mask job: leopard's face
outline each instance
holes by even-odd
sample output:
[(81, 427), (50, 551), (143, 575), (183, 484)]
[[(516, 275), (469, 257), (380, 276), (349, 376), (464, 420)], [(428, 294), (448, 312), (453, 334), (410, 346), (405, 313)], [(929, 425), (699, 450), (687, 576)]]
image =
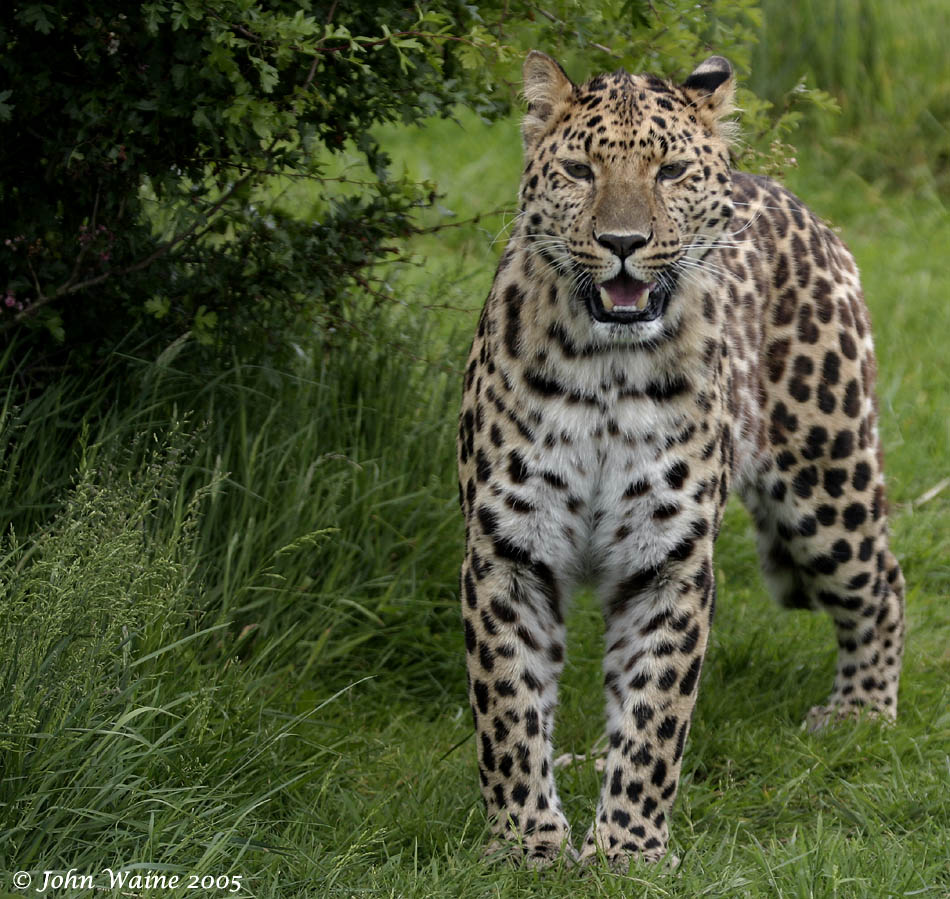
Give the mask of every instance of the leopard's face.
[[(631, 76), (623, 71), (593, 79), (582, 86), (559, 84), (561, 95), (534, 102), (525, 125), (526, 161), (520, 196), (524, 236), (532, 250), (571, 282), (571, 295), (585, 308), (593, 328), (619, 337), (648, 336), (657, 330), (679, 283), (697, 279), (705, 255), (720, 239), (733, 212), (727, 141), (718, 122), (728, 99), (713, 109), (711, 85), (718, 73), (712, 72), (701, 85), (677, 87), (650, 76)], [(720, 83), (728, 79), (731, 98), (731, 72), (720, 77)], [(548, 116), (531, 116), (536, 107)]]

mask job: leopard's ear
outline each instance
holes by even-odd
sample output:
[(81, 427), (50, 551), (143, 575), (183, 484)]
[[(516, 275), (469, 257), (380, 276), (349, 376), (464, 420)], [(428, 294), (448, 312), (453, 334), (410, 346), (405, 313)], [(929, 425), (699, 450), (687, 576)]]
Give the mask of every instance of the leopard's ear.
[(712, 124), (735, 110), (735, 79), (732, 67), (728, 60), (721, 56), (712, 56), (700, 64), (690, 75), (683, 84), (683, 89), (697, 111)]
[(557, 111), (570, 100), (575, 87), (562, 68), (554, 59), (540, 52), (532, 50), (528, 55), (523, 65), (523, 92), (528, 104), (528, 108), (522, 124), (522, 131), (525, 148), (530, 147), (541, 137), (550, 121)]

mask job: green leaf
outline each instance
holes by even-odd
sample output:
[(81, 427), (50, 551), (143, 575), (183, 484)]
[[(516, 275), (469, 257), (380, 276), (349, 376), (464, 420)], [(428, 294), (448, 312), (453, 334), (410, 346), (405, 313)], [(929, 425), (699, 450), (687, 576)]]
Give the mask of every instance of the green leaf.
[(12, 90), (7, 90), (5, 91), (0, 91), (0, 121), (10, 121), (12, 115), (12, 111), (15, 107), (15, 105), (4, 102), (12, 96)]
[(264, 93), (271, 93), (277, 85), (279, 81), (279, 75), (277, 70), (274, 66), (262, 59), (251, 57), (253, 63), (259, 74), (261, 88)]
[(205, 305), (201, 305), (195, 313), (193, 321), (193, 333), (198, 343), (206, 346), (211, 345), (214, 341), (214, 332), (217, 326), (218, 318), (217, 313), (212, 310), (208, 310)]
[(62, 317), (57, 313), (53, 312), (47, 314), (44, 319), (44, 323), (48, 331), (57, 343), (63, 343), (65, 340), (65, 332)]
[(38, 31), (43, 34), (48, 34), (53, 30), (53, 25), (49, 18), (49, 14), (55, 14), (55, 9), (49, 4), (39, 3), (26, 5), (16, 13), (16, 17), (24, 24), (31, 25)]
[(161, 296), (154, 296), (145, 301), (145, 307), (146, 311), (153, 315), (156, 319), (161, 320), (167, 315), (170, 309), (170, 302), (169, 298)]

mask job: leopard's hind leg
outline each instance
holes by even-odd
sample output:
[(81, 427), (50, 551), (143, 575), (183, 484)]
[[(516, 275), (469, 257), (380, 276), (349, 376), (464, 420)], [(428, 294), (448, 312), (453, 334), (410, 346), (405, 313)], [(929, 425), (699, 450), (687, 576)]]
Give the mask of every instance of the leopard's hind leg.
[(814, 731), (837, 719), (867, 711), (894, 720), (904, 640), (904, 581), (900, 566), (890, 548), (882, 477), (875, 452), (845, 453), (849, 439), (833, 440), (819, 458), (813, 450), (803, 458), (790, 448), (780, 451), (771, 467), (753, 488), (743, 490), (743, 497), (756, 523), (763, 574), (777, 601), (787, 607), (825, 610), (834, 622), (838, 647), (838, 660), (833, 688), (826, 704), (810, 709), (805, 724)]

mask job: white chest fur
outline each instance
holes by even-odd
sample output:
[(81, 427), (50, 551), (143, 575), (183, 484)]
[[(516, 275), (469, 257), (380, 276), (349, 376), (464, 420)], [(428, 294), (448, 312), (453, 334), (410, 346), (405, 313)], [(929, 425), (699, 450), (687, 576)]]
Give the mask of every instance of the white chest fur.
[[(656, 565), (684, 538), (699, 514), (699, 502), (690, 490), (683, 467), (682, 436), (686, 430), (699, 428), (681, 405), (649, 397), (634, 383), (649, 383), (648, 378), (637, 378), (626, 358), (609, 355), (573, 366), (572, 394), (542, 400), (526, 392), (521, 395), (520, 410), (528, 420), (538, 422), (536, 439), (524, 458), (530, 470), (541, 475), (512, 488), (512, 492), (535, 510), (528, 516), (511, 512), (501, 523), (531, 541), (531, 553), (570, 581), (612, 582), (619, 574)], [(621, 360), (627, 364), (623, 379), (617, 376)]]

